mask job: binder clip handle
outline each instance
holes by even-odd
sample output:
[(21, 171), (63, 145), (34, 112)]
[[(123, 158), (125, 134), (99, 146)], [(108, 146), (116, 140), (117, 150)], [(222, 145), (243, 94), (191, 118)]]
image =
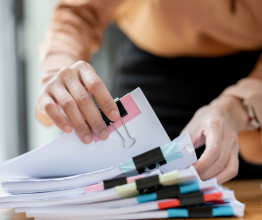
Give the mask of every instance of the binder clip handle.
[(125, 148), (127, 148), (131, 147), (136, 143), (136, 139), (130, 136), (130, 135), (127, 128), (126, 127), (126, 126), (122, 117), (121, 116), (121, 120), (127, 133), (129, 137), (130, 138), (134, 140), (132, 144), (128, 146), (126, 145), (125, 144), (125, 140), (123, 136), (121, 134), (115, 127), (110, 121), (110, 124), (119, 135), (123, 141), (123, 144)]
[[(160, 170), (160, 165), (158, 162), (156, 165), (156, 170), (158, 170), (162, 175), (164, 172)], [(145, 168), (145, 172), (150, 173), (153, 171), (147, 167)]]
[(124, 127), (129, 138), (134, 140), (132, 144), (128, 146), (128, 145), (125, 144), (125, 140), (123, 136), (121, 134), (116, 128), (113, 124), (113, 121), (109, 120), (106, 116), (102, 111), (100, 108), (100, 111), (103, 119), (107, 125), (107, 126), (111, 125), (113, 128), (118, 134), (121, 138), (123, 142), (123, 146), (126, 148), (132, 147), (136, 142), (136, 139), (132, 137), (131, 136), (127, 128), (123, 119), (123, 117), (127, 115), (128, 113), (122, 104), (119, 98), (117, 98), (113, 101), (115, 101), (119, 110), (121, 120)]

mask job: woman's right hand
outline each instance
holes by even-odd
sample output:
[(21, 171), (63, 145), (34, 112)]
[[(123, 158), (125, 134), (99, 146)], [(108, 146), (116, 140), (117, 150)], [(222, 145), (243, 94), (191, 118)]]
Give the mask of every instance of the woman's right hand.
[[(67, 133), (73, 132), (71, 127), (73, 126), (78, 136), (83, 143), (87, 144), (92, 142), (93, 138), (91, 131), (92, 130), (100, 140), (108, 139), (109, 133), (107, 126), (102, 118), (101, 114), (91, 96), (92, 95), (96, 100), (102, 110), (109, 119), (116, 122), (120, 117), (118, 109), (116, 104), (111, 96), (102, 80), (100, 79), (91, 65), (84, 61), (80, 61), (68, 68), (63, 68), (55, 74), (50, 73), (43, 78), (42, 89), (38, 101), (38, 110), (50, 118), (58, 128)], [(59, 104), (70, 121), (72, 125), (70, 124), (64, 115), (59, 111), (58, 104)]]

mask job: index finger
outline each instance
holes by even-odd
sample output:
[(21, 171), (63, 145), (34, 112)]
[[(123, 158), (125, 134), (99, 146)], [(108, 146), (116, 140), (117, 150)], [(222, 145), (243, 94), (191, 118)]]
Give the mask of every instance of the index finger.
[(206, 137), (206, 148), (204, 152), (201, 156), (200, 158), (194, 165), (199, 174), (206, 172), (219, 158), (221, 154), (222, 141), (222, 137), (221, 139), (223, 133), (221, 128), (216, 123), (208, 122), (204, 128), (205, 132), (204, 133)]
[(103, 112), (109, 119), (113, 121), (117, 121), (120, 117), (119, 111), (117, 106), (102, 80), (99, 77), (91, 65), (85, 62), (80, 64), (82, 65), (79, 68), (80, 75), (82, 80), (84, 84), (87, 88), (88, 90), (94, 97), (101, 108)]

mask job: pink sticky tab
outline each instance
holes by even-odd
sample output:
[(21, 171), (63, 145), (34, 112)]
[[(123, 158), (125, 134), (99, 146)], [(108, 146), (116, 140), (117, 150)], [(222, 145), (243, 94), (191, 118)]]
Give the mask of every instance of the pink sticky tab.
[(143, 175), (139, 175), (127, 178), (127, 183), (132, 183), (139, 179), (145, 178), (145, 175), (141, 174)]
[(103, 191), (104, 189), (104, 184), (102, 183), (98, 183), (100, 184), (96, 184), (88, 186), (85, 187), (85, 193), (88, 194), (89, 193)]
[[(130, 94), (127, 94), (127, 95), (123, 97), (120, 99), (122, 104), (126, 110), (128, 114), (127, 115), (123, 117), (124, 122), (126, 123), (138, 116), (141, 112), (134, 100)], [(119, 120), (113, 123), (116, 128), (117, 129), (122, 126), (123, 126), (121, 119), (119, 119)], [(98, 142), (99, 140), (97, 136), (95, 135), (93, 131), (92, 130), (93, 137), (95, 142)], [(111, 133), (115, 131), (112, 126), (108, 126), (109, 132)]]

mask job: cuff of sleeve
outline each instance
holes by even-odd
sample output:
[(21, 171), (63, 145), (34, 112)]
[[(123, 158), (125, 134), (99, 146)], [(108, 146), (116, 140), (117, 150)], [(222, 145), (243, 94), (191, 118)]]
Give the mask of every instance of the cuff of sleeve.
[(47, 72), (56, 70), (57, 71), (61, 69), (62, 68), (69, 67), (79, 60), (74, 57), (71, 56), (71, 55), (60, 53), (62, 54), (51, 54), (46, 57), (42, 62), (42, 72)]
[(258, 79), (250, 77), (248, 77), (241, 80), (235, 85), (233, 85), (224, 90), (224, 91), (221, 96), (232, 96), (248, 101), (252, 106), (254, 110), (256, 117), (259, 122), (261, 128), (262, 126), (262, 82)]

